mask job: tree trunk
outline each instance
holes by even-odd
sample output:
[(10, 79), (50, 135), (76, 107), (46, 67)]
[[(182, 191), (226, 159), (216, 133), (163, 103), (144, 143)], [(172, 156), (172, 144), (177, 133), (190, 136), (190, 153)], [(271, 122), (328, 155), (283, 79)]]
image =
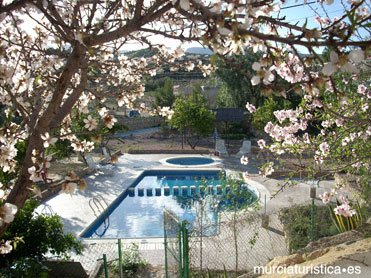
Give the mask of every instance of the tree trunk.
[[(60, 110), (63, 97), (70, 83), (72, 77), (78, 70), (81, 66), (81, 62), (83, 61), (85, 50), (81, 45), (76, 45), (67, 61), (66, 65), (61, 75), (56, 84), (52, 99), (45, 111), (39, 118), (35, 127), (30, 127), (30, 135), (28, 139), (28, 144), (24, 161), (17, 180), (9, 195), (6, 200), (6, 202), (16, 205), (19, 211), (24, 205), (30, 194), (29, 188), (35, 183), (29, 179), (30, 175), (28, 169), (34, 165), (31, 158), (33, 150), (38, 150), (41, 154), (44, 150), (43, 141), (40, 136), (51, 131), (49, 126)], [(10, 224), (3, 224), (0, 228), (0, 236), (4, 234), (9, 225)], [(36, 115), (31, 115), (32, 117)]]

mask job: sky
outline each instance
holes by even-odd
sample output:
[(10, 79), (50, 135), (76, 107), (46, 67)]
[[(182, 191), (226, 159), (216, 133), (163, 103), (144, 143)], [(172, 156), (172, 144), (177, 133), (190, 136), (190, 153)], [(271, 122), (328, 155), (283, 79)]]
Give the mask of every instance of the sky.
[[(308, 17), (308, 28), (319, 28), (319, 24), (314, 21), (314, 17), (316, 16), (316, 12), (321, 16), (325, 17), (329, 16), (331, 18), (342, 15), (343, 8), (342, 3), (347, 1), (345, 0), (334, 0), (334, 3), (331, 5), (323, 4), (323, 5), (313, 0), (301, 1), (289, 0), (281, 7), (281, 11), (279, 12), (279, 16), (284, 16), (286, 22), (293, 24), (298, 23), (299, 26), (302, 26)], [(166, 46), (173, 49), (179, 46), (180, 42), (176, 40), (166, 39), (160, 36), (153, 36), (151, 41), (158, 43), (159, 42), (165, 43)], [(142, 48), (146, 48), (148, 46), (143, 46), (137, 43), (130, 43), (124, 45), (123, 50), (137, 50)], [(182, 44), (182, 48), (186, 49), (190, 47), (201, 47), (201, 43), (193, 42), (191, 43), (186, 43)], [(34, 24), (30, 24), (27, 20), (25, 23), (30, 31), (34, 26)], [(304, 53), (306, 52), (304, 48), (298, 50)], [(307, 2), (307, 5), (303, 5), (302, 6), (303, 2)]]
[(292, 24), (298, 22), (302, 25), (304, 24), (306, 19), (308, 18), (309, 28), (317, 28), (320, 26), (314, 21), (314, 17), (317, 15), (316, 12), (322, 17), (327, 17), (326, 12), (330, 18), (342, 15), (343, 10), (343, 6), (341, 5), (341, 1), (337, 0), (331, 5), (323, 4), (323, 6), (319, 3), (312, 0), (307, 1), (307, 5), (303, 5), (294, 7), (303, 3), (303, 1), (289, 1), (281, 7), (280, 15), (286, 17), (286, 21)]
[[(320, 25), (313, 19), (317, 14), (322, 17), (340, 17), (343, 13), (344, 7), (342, 6), (342, 0), (335, 0), (333, 4), (329, 5), (325, 4), (321, 5), (321, 4), (313, 0), (308, 0), (306, 5), (302, 5), (304, 1), (298, 1), (292, 0), (287, 2), (281, 6), (281, 10), (279, 16), (285, 16), (285, 21), (291, 24), (298, 24), (299, 26), (303, 26), (307, 18), (308, 19), (308, 23), (307, 27), (311, 29), (320, 28)], [(176, 48), (180, 44), (179, 41), (167, 39), (165, 39), (167, 46), (171, 48)], [(181, 46), (186, 49), (190, 47), (201, 47), (200, 43), (186, 43)], [(127, 50), (133, 50), (138, 49), (139, 45), (137, 44), (128, 45), (124, 48)], [(154, 36), (153, 39), (155, 41), (163, 41), (164, 39), (158, 36)], [(300, 48), (299, 46), (299, 51), (303, 53), (308, 53), (304, 47)], [(344, 4), (347, 0), (343, 0)], [(275, 13), (274, 16), (278, 16)]]

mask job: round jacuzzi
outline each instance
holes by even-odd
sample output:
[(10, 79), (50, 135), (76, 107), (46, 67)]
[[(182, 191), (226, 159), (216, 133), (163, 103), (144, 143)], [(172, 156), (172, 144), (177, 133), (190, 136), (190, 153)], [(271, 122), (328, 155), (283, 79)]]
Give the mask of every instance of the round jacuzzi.
[(170, 158), (166, 160), (166, 163), (179, 166), (190, 166), (207, 165), (215, 163), (215, 162), (213, 159), (204, 157), (178, 157), (176, 158)]

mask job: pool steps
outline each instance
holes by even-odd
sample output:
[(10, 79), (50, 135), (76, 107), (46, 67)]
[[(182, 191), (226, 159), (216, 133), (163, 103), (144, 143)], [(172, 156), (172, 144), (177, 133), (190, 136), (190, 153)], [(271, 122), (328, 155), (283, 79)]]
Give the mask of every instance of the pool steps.
[(161, 188), (162, 187), (150, 188), (136, 188), (132, 187), (128, 188), (128, 197), (142, 197), (147, 196), (145, 197), (162, 196), (197, 196), (206, 194), (207, 195), (217, 195), (228, 194), (232, 189), (228, 186), (224, 187), (224, 188), (220, 185), (215, 186), (211, 185), (206, 186), (197, 186), (194, 185), (190, 186), (178, 186), (168, 187), (168, 186)]

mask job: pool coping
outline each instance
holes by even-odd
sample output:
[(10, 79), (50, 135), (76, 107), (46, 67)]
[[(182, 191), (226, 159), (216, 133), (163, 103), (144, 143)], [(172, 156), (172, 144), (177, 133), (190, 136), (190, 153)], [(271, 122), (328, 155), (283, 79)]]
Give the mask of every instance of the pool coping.
[[(208, 168), (202, 165), (204, 167), (188, 167), (178, 166), (169, 168), (159, 167), (154, 167), (154, 168), (141, 171), (137, 177), (133, 180), (131, 184), (124, 189), (95, 219), (78, 234), (77, 237), (80, 240), (84, 242), (91, 242), (98, 241), (96, 242), (110, 241), (120, 239), (118, 238), (90, 238), (82, 237), (82, 235), (91, 229), (97, 222), (108, 214), (108, 215), (113, 211), (115, 206), (119, 205), (118, 203), (122, 201), (123, 197), (128, 191), (130, 187), (138, 182), (146, 172), (157, 171), (171, 171), (169, 172), (183, 171), (185, 170), (194, 172), (203, 171), (225, 171), (226, 175), (231, 174), (223, 168), (212, 167)], [(255, 201), (248, 206), (251, 207), (255, 204), (260, 201), (261, 194), (257, 188), (253, 185), (249, 184), (249, 181), (245, 181), (244, 185), (246, 185), (248, 189), (254, 193), (257, 197)], [(146, 237), (128, 238), (122, 237), (121, 239), (128, 241), (150, 241), (154, 240), (156, 242), (164, 237)]]

